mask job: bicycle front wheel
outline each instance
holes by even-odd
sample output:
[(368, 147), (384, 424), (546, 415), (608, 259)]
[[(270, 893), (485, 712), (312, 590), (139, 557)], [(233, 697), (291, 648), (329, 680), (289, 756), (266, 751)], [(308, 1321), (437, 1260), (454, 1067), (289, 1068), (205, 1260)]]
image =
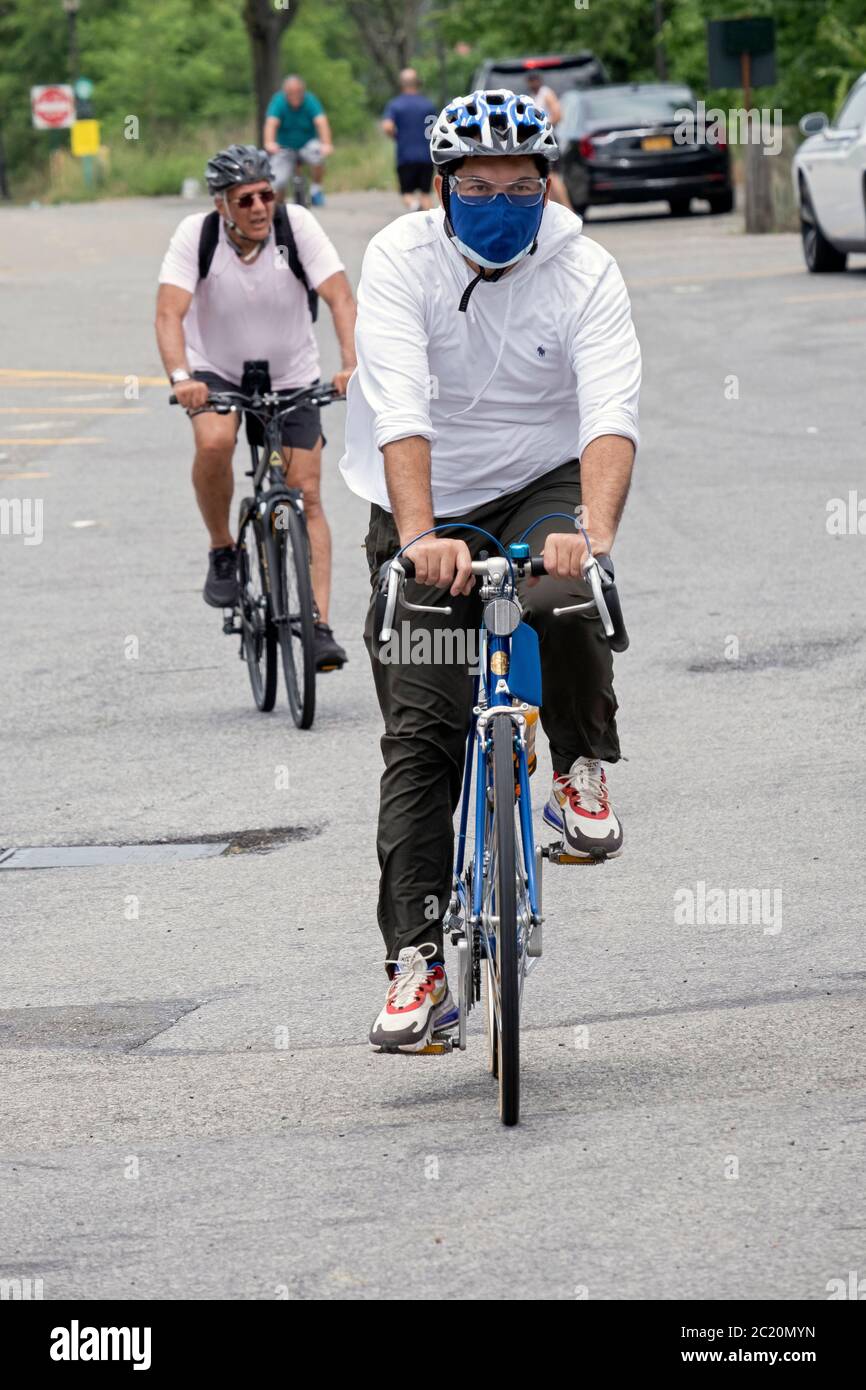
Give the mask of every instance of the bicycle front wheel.
[(308, 535), (302, 515), (287, 502), (275, 511), (273, 519), (283, 543), (278, 546), (278, 574), (276, 578), (280, 593), (283, 618), (277, 626), (284, 674), (291, 713), (296, 727), (306, 729), (312, 725), (315, 711), (314, 603), (311, 579)]
[(514, 727), (508, 716), (498, 716), (493, 721), (492, 793), (493, 798), (489, 893), (492, 897), (491, 921), (495, 929), (495, 956), (489, 967), (488, 985), (493, 1006), (495, 1074), (498, 1074), (500, 1119), (504, 1125), (512, 1126), (518, 1123), (520, 1094), (519, 1059), (519, 991), (516, 871), (516, 839), (514, 756)]
[(266, 588), (260, 524), (255, 514), (249, 513), (242, 525), (237, 547), (238, 581), (238, 603), (240, 610), (242, 648), (256, 705), (261, 712), (269, 712), (274, 708), (277, 682), (276, 632), (270, 614)]

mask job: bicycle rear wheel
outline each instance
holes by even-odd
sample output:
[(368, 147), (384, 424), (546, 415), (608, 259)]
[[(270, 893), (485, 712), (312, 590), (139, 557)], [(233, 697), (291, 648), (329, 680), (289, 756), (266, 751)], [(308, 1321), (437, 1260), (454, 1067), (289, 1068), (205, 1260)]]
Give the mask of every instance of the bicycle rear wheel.
[(276, 580), (282, 600), (281, 607), (284, 617), (277, 625), (278, 636), (289, 703), (294, 723), (298, 728), (307, 729), (313, 724), (315, 709), (314, 604), (310, 571), (309, 543), (305, 522), (293, 504), (285, 503), (274, 512), (274, 524), (283, 543), (278, 546), (278, 573)]
[(262, 553), (262, 539), (260, 523), (255, 514), (249, 513), (242, 525), (237, 546), (238, 582), (242, 648), (256, 705), (261, 712), (269, 712), (274, 709), (277, 683), (276, 631), (270, 615)]
[(500, 1119), (504, 1125), (513, 1126), (519, 1121), (519, 1003), (517, 908), (515, 839), (516, 835), (513, 724), (505, 715), (493, 719), (492, 791), (493, 795), (488, 901), (493, 909), (489, 914), (495, 927), (495, 959), (488, 966), (494, 1014), (494, 1075), (498, 1075)]

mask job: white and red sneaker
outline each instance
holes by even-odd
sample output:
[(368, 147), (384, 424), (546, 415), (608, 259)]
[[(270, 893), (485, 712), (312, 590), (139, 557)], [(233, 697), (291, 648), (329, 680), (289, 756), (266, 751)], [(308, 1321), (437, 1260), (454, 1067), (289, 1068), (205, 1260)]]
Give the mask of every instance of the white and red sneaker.
[(623, 839), (622, 827), (610, 805), (604, 769), (598, 759), (582, 757), (576, 759), (567, 775), (554, 774), (551, 796), (543, 811), (544, 822), (563, 833), (565, 851), (580, 857), (614, 856), (621, 850)]
[(438, 947), (431, 942), (421, 946), (403, 948), (395, 962), (395, 972), (388, 989), (385, 1004), (372, 1027), (369, 1036), (370, 1043), (375, 1049), (387, 1051), (418, 1052), (428, 1045), (434, 1032), (449, 1025), (449, 1020), (456, 1021), (456, 1009), (449, 991), (445, 970), (441, 963), (429, 964)]

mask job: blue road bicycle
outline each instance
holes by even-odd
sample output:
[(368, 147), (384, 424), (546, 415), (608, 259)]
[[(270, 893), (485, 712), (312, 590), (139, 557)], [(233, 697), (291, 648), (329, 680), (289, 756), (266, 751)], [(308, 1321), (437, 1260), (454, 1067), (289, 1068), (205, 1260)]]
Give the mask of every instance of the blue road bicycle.
[[(452, 1032), (435, 1036), (429, 1051), (465, 1050), (468, 1014), (476, 1003), (482, 1003), (486, 1027), (488, 1068), (498, 1083), (500, 1119), (508, 1127), (518, 1122), (520, 1107), (520, 1013), (525, 979), (542, 955), (542, 863), (592, 863), (569, 856), (563, 842), (536, 847), (533, 828), (527, 750), (527, 715), (542, 699), (538, 635), (523, 621), (516, 580), (547, 573), (541, 556), (532, 556), (527, 537), (543, 517), (507, 548), (478, 527), (460, 527), (484, 535), (500, 553), (473, 561), (482, 603), (479, 670), (467, 740), (451, 899), (444, 926), (457, 950), (458, 1019)], [(553, 613), (596, 612), (613, 650), (624, 651), (628, 645), (611, 560), (591, 555), (585, 573), (593, 599), (558, 609)], [(450, 606), (414, 604), (405, 598), (404, 583), (414, 577), (414, 564), (403, 555), (404, 548), (380, 570), (376, 628), (384, 645), (391, 637), (398, 600), (409, 610), (449, 614)], [(470, 816), (474, 826), (473, 845), (467, 846)], [(433, 528), (454, 533), (454, 525)]]

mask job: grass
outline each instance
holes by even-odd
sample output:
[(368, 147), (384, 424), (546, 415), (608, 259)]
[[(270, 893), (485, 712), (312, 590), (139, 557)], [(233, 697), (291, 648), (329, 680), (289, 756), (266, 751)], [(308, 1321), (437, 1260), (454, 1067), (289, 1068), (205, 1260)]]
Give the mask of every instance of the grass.
[[(95, 166), (95, 187), (87, 187), (81, 162), (64, 149), (51, 155), (50, 179), (37, 170), (21, 180), (12, 177), (13, 200), (17, 203), (43, 202), (49, 204), (131, 196), (179, 195), (185, 179), (194, 178), (203, 186), (204, 164), (216, 150), (228, 144), (251, 139), (251, 131), (238, 131), (236, 124), (230, 128), (202, 128), (189, 132), (169, 132), (149, 141), (120, 139), (103, 148)], [(338, 140), (327, 165), (326, 189), (331, 192), (392, 189), (394, 185), (394, 156), (392, 143), (372, 127), (364, 137)]]

